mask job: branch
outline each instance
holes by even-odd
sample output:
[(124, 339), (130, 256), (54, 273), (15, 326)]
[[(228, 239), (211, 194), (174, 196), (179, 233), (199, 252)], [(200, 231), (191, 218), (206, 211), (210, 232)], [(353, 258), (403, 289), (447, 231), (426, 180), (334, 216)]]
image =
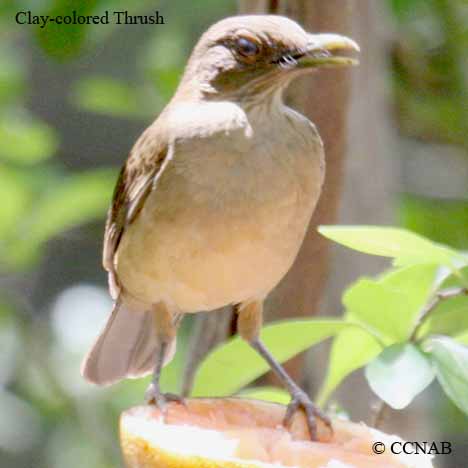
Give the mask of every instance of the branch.
[(373, 418), (371, 424), (371, 426), (379, 430), (381, 426), (382, 426), (384, 421), (390, 410), (390, 408), (388, 404), (382, 400), (379, 399), (376, 403), (374, 407), (374, 413)]
[(442, 290), (437, 292), (433, 298), (422, 310), (415, 326), (409, 340), (412, 342), (415, 342), (418, 334), (424, 324), (440, 303), (448, 299), (459, 296), (464, 295), (468, 295), (468, 288), (454, 288), (452, 289)]

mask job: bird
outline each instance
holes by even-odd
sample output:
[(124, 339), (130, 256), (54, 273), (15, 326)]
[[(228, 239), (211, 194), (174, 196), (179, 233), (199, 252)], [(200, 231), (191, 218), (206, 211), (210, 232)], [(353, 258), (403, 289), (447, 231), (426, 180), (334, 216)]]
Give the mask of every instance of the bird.
[(174, 96), (156, 119), (138, 138), (119, 174), (106, 222), (102, 264), (108, 273), (109, 287), (114, 306), (106, 325), (82, 363), (81, 372), (85, 379), (99, 385), (109, 385), (126, 378), (137, 378), (153, 373), (152, 381), (146, 392), (146, 401), (164, 408), (168, 400), (180, 398), (162, 392), (159, 381), (163, 367), (175, 354), (177, 329), (184, 315), (232, 306), (237, 314), (237, 329), (240, 336), (265, 359), (292, 396), (284, 418), (287, 425), (296, 411), (304, 411), (312, 439), (316, 437), (317, 418), (330, 426), (330, 421), (268, 351), (260, 338), (264, 300), (290, 269), (299, 251), (323, 185), (325, 164), (323, 143), (314, 124), (284, 103), (283, 92), (292, 80), (319, 68), (350, 66), (358, 62), (348, 54), (359, 51), (357, 43), (348, 37), (331, 33), (309, 34), (294, 20), (278, 15), (240, 15), (222, 19), (207, 29), (194, 48)]

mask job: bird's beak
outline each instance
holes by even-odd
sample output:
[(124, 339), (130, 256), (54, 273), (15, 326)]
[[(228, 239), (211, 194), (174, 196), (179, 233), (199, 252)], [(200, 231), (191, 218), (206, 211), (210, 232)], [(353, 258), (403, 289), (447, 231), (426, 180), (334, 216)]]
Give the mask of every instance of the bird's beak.
[(335, 34), (323, 33), (325, 34), (309, 34), (309, 42), (306, 49), (306, 53), (298, 59), (297, 68), (328, 67), (357, 65), (360, 62), (355, 58), (343, 54), (351, 52), (359, 52), (360, 49), (357, 43), (348, 37)]

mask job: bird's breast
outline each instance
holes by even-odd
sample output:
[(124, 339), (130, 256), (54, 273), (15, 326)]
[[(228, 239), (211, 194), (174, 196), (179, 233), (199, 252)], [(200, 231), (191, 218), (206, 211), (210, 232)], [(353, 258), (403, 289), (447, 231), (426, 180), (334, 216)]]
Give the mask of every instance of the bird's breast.
[(125, 233), (118, 251), (118, 275), (125, 288), (141, 300), (149, 302), (165, 299), (172, 301), (185, 312), (214, 309), (228, 304), (266, 295), (280, 280), (291, 266), (301, 244), (311, 215), (319, 196), (323, 177), (322, 144), (305, 128), (273, 128), (267, 125), (222, 132), (209, 137), (181, 139), (175, 143), (174, 156), (159, 179), (155, 190), (150, 194), (140, 215)]

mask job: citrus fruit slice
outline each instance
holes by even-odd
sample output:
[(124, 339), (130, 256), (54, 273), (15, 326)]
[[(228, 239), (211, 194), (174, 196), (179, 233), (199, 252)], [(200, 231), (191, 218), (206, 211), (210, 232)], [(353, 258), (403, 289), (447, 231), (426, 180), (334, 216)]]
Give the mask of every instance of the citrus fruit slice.
[[(296, 414), (289, 428), (285, 428), (282, 423), (286, 408), (282, 405), (240, 398), (221, 398), (217, 399), (188, 399), (185, 406), (178, 403), (168, 403), (164, 420), (159, 409), (153, 406), (143, 406), (132, 408), (122, 414), (120, 424), (121, 445), (125, 461), (129, 468), (280, 468), (284, 467), (313, 468), (433, 468), (428, 455), (393, 455), (390, 449), (392, 442), (401, 443), (400, 438), (390, 436), (361, 424), (357, 424), (337, 419), (333, 421), (334, 433), (330, 433), (327, 428), (319, 423), (318, 432), (318, 441), (310, 441), (305, 419), (302, 413)], [(383, 454), (375, 454), (372, 446), (377, 442), (381, 442), (386, 449)], [(397, 446), (401, 452), (401, 444)]]

